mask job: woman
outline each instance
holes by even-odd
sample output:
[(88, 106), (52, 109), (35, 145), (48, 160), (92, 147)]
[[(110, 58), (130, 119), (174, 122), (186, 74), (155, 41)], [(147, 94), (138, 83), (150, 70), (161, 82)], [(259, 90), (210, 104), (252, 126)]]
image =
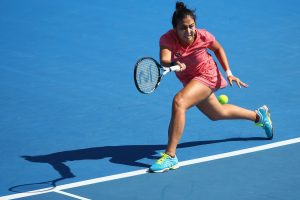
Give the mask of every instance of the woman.
[(211, 120), (238, 119), (244, 119), (253, 121), (258, 125), (264, 128), (266, 135), (270, 140), (273, 136), (273, 129), (272, 124), (267, 106), (263, 106), (254, 111), (249, 110), (230, 104), (221, 105), (218, 101), (214, 93), (217, 89), (226, 87), (227, 83), (223, 77), (211, 55), (208, 53), (207, 49), (213, 51), (226, 74), (231, 87), (234, 82), (240, 87), (248, 87), (248, 85), (233, 75), (230, 69), (224, 49), (222, 47), (212, 34), (205, 30), (196, 28), (196, 17), (194, 11), (190, 10), (181, 2), (177, 2), (175, 11), (172, 19), (173, 29), (164, 34), (160, 39), (160, 60), (162, 65), (166, 66), (179, 65), (181, 70), (175, 74), (185, 87), (179, 91), (175, 96), (173, 100), (172, 111), (172, 115), (169, 126), (168, 135), (168, 144), (165, 153), (162, 153), (162, 157), (155, 162), (149, 169), (153, 172), (163, 172), (170, 169), (174, 169), (178, 168), (178, 160), (176, 156), (176, 148), (184, 129), (185, 123), (185, 113), (190, 107), (195, 106)]

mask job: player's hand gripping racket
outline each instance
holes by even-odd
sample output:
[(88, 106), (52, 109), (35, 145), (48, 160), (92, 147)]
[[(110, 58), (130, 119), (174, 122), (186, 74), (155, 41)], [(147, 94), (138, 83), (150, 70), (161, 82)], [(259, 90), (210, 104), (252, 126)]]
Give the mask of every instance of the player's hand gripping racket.
[(164, 67), (159, 64), (155, 59), (148, 57), (144, 57), (137, 61), (136, 65), (135, 63), (134, 76), (135, 84), (138, 90), (139, 91), (144, 94), (148, 94), (153, 92), (159, 85), (163, 77), (167, 74), (172, 71), (180, 71), (180, 66), (178, 65), (173, 66), (169, 67)]

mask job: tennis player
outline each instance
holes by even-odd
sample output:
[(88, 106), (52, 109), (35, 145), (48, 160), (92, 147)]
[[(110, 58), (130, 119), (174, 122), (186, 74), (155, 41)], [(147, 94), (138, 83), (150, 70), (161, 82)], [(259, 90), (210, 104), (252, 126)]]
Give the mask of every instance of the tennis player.
[(150, 167), (150, 171), (155, 172), (163, 172), (172, 169), (178, 168), (178, 160), (176, 156), (176, 149), (185, 127), (185, 112), (194, 105), (211, 120), (239, 119), (243, 119), (252, 121), (263, 128), (268, 138), (272, 140), (273, 134), (273, 129), (268, 106), (263, 106), (254, 111), (242, 108), (234, 105), (226, 104), (224, 105), (220, 104), (214, 93), (218, 89), (223, 88), (227, 86), (227, 82), (221, 73), (212, 57), (208, 52), (208, 49), (214, 53), (226, 74), (228, 80), (231, 86), (235, 83), (240, 87), (248, 87), (248, 85), (232, 74), (224, 49), (211, 33), (206, 30), (196, 28), (196, 18), (195, 11), (187, 8), (183, 2), (177, 2), (175, 12), (173, 13), (172, 22), (173, 28), (161, 36), (160, 41), (160, 61), (163, 66), (170, 66), (178, 64), (182, 70), (175, 74), (184, 86), (174, 97), (172, 107), (172, 115), (169, 126), (168, 135), (168, 143), (167, 148), (160, 158)]

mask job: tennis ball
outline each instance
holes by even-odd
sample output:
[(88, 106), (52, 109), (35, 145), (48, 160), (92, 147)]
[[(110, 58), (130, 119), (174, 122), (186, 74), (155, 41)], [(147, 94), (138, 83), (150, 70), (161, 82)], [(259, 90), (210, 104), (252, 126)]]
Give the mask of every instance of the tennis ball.
[(228, 103), (228, 96), (223, 94), (218, 97), (219, 102), (223, 105)]

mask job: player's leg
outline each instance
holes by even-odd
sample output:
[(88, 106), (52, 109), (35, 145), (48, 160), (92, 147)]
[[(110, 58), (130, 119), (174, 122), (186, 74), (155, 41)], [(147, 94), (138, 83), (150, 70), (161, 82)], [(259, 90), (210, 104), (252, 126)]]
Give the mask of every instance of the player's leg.
[(257, 116), (255, 111), (250, 110), (237, 106), (230, 104), (223, 104), (225, 105), (220, 104), (217, 98), (213, 92), (208, 98), (201, 102), (197, 105), (198, 109), (202, 111), (208, 118), (215, 121), (215, 120), (234, 119), (244, 119), (248, 120), (255, 121)]
[(199, 110), (200, 110), (208, 117), (212, 120), (236, 119), (244, 119), (253, 121), (264, 129), (267, 136), (267, 138), (272, 139), (273, 137), (273, 127), (271, 119), (269, 110), (267, 106), (263, 106), (254, 111), (243, 108), (233, 105), (229, 104), (221, 105), (218, 101), (215, 95), (216, 94), (211, 94), (208, 98), (203, 101), (200, 102), (197, 106)]
[(188, 109), (193, 106), (198, 104), (206, 99), (211, 95), (213, 91), (208, 87), (203, 84), (202, 84), (195, 80), (192, 80), (191, 82), (184, 87), (181, 91), (176, 94), (173, 100), (172, 109), (172, 115), (169, 126), (168, 135), (168, 145), (166, 151), (167, 154), (173, 156), (175, 155), (177, 145), (180, 139), (184, 129), (185, 125), (185, 114)]
[(184, 129), (185, 125), (185, 114), (188, 109), (193, 106), (198, 104), (212, 94), (212, 90), (208, 87), (202, 84), (197, 81), (192, 81), (186, 85), (183, 89), (176, 94), (173, 100), (172, 109), (172, 115), (169, 126), (168, 135), (168, 143), (166, 153), (162, 154), (162, 157), (155, 162), (149, 169), (153, 172), (162, 172), (171, 169), (176, 169), (178, 166), (178, 161), (176, 155), (175, 156), (177, 146)]

